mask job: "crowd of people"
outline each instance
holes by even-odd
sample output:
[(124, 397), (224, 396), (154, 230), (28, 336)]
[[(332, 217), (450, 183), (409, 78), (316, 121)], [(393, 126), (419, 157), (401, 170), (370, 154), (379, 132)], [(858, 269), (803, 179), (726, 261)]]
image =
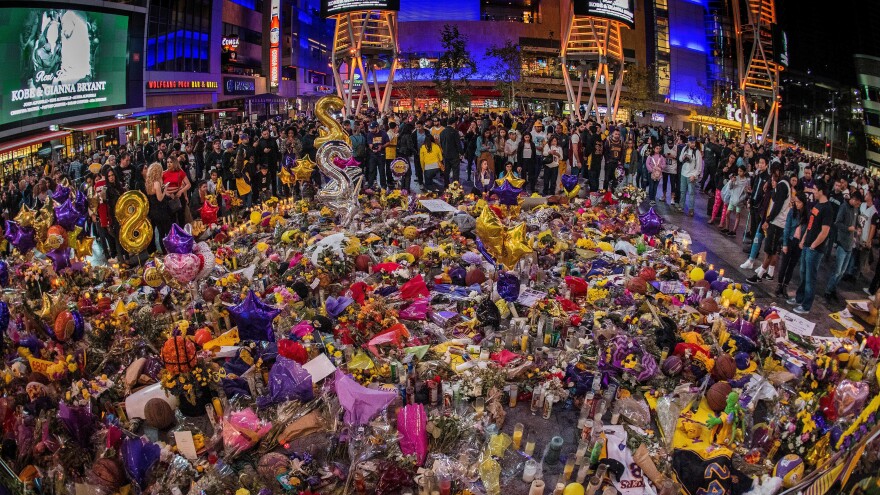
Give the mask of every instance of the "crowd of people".
[[(524, 113), (458, 114), (416, 112), (397, 116), (364, 112), (354, 117), (338, 116), (339, 124), (350, 137), (354, 156), (363, 170), (365, 192), (391, 188), (415, 192), (440, 192), (456, 181), (476, 194), (490, 197), (497, 178), (523, 178), (525, 193), (549, 196), (561, 194), (563, 174), (578, 176), (584, 194), (630, 185), (646, 190), (649, 206), (661, 201), (694, 218), (697, 194), (707, 194), (706, 224), (716, 226), (722, 234), (750, 241), (749, 256), (740, 268), (756, 268), (750, 283), (776, 282), (776, 295), (792, 304), (796, 312), (809, 313), (816, 293), (819, 267), (823, 264), (829, 272), (824, 298), (833, 304), (840, 283), (858, 283), (867, 264), (875, 267), (864, 290), (873, 295), (880, 287), (880, 260), (872, 250), (878, 225), (876, 190), (880, 183), (865, 170), (836, 164), (825, 158), (807, 155), (790, 147), (768, 146), (726, 138), (716, 133), (698, 136), (685, 131), (620, 122), (616, 124)], [(7, 177), (1, 199), (4, 218), (13, 219), (22, 207), (37, 209), (45, 205), (57, 183), (73, 183), (90, 200), (86, 234), (96, 236), (108, 260), (123, 262), (127, 257), (118, 240), (119, 225), (114, 216), (116, 200), (127, 190), (139, 190), (147, 195), (157, 240), (163, 238), (174, 222), (183, 225), (200, 219), (202, 204), (231, 190), (245, 207), (276, 197), (312, 197), (323, 179), (316, 170), (308, 180), (286, 180), (284, 171), (306, 156), (315, 161), (318, 121), (304, 117), (290, 120), (272, 119), (246, 124), (217, 124), (205, 129), (187, 129), (179, 135), (104, 149), (91, 155), (78, 154), (66, 160), (48, 160), (44, 168), (19, 177)], [(405, 175), (394, 173), (392, 164), (401, 157), (408, 165)], [(234, 213), (230, 203), (215, 199), (223, 214)], [(799, 286), (790, 288), (795, 269), (799, 270)], [(156, 241), (147, 250), (150, 254), (162, 248)]]

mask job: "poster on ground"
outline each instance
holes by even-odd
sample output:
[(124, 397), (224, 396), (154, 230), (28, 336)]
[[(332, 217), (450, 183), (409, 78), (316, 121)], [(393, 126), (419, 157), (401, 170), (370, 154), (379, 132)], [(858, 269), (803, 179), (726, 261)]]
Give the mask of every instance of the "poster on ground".
[(129, 17), (125, 15), (60, 8), (0, 8), (0, 58), (4, 64), (4, 70), (0, 72), (0, 125), (76, 111), (124, 105), (127, 99), (127, 69), (129, 30)]

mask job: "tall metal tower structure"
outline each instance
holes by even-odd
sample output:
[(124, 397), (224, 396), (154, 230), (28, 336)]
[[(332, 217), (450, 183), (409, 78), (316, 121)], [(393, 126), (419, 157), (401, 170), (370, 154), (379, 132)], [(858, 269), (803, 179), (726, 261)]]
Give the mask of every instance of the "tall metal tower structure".
[(761, 122), (753, 122), (752, 113), (759, 114), (761, 104), (769, 104), (762, 127), (761, 142), (765, 140), (772, 131), (771, 138), (775, 143), (780, 103), (779, 77), (782, 67), (775, 59), (773, 38), (777, 20), (774, 0), (745, 0), (746, 11), (744, 16), (739, 1), (732, 2), (736, 32), (740, 107), (743, 115), (741, 136), (743, 141), (750, 135), (754, 141), (759, 139), (756, 128)]
[[(606, 5), (594, 7), (590, 5), (595, 2), (570, 2), (562, 2), (562, 28), (561, 47), (562, 71), (567, 98), (574, 114), (580, 119), (586, 118), (595, 107), (597, 121), (602, 122), (603, 118), (599, 111), (597, 91), (600, 83), (604, 82), (604, 89), (607, 106), (607, 112), (605, 118), (614, 120), (617, 112), (624, 75), (624, 63), (621, 28), (626, 26), (633, 27), (633, 13), (631, 9), (611, 10), (617, 7)], [(589, 95), (586, 109), (583, 115), (580, 109), (585, 80), (589, 83)], [(579, 80), (576, 89), (568, 69), (570, 63), (578, 63)], [(587, 79), (593, 62), (596, 68), (592, 82)], [(610, 83), (612, 65), (616, 68), (613, 89)]]
[[(397, 12), (389, 10), (364, 10), (337, 14), (332, 16), (336, 21), (331, 63), (338, 96), (343, 100), (345, 114), (360, 107), (365, 97), (368, 105), (376, 108), (381, 112), (386, 111), (390, 103), (394, 75), (397, 67), (398, 37)], [(377, 71), (389, 68), (388, 76), (383, 89), (379, 84)], [(341, 79), (340, 72), (344, 64), (347, 69), (347, 84)], [(356, 76), (360, 76), (362, 83), (358, 91), (354, 88)]]

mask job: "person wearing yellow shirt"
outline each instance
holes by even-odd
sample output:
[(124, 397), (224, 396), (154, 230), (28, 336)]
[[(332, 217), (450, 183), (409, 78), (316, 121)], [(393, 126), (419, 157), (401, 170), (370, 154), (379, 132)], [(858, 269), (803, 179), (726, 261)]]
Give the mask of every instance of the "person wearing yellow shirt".
[(420, 150), (420, 160), (424, 175), (424, 186), (426, 190), (435, 191), (439, 189), (433, 179), (442, 171), (443, 165), (443, 158), (441, 148), (436, 142), (432, 134), (428, 133), (425, 137), (425, 141)]

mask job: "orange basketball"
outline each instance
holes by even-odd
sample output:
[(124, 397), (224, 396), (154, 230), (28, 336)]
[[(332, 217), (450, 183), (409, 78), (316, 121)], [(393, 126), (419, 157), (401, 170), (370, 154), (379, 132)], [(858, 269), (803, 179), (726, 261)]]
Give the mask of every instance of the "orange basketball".
[(168, 339), (163, 346), (161, 354), (166, 368), (170, 373), (184, 373), (190, 371), (195, 364), (196, 360), (196, 347), (192, 340), (182, 336), (177, 336)]

